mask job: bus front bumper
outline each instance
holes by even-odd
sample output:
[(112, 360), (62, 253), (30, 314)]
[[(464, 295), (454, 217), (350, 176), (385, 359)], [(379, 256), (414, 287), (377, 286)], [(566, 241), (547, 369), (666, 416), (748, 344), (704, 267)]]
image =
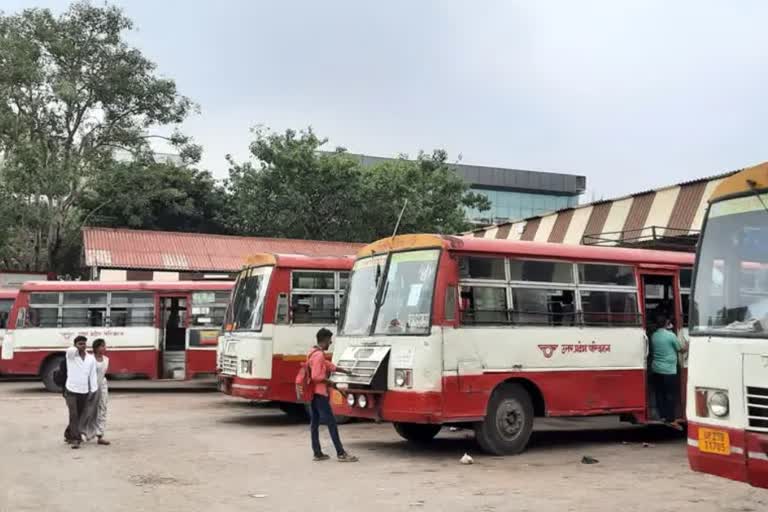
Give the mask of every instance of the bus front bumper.
[[(437, 392), (407, 392), (397, 391), (375, 392), (351, 389), (345, 397), (340, 392), (333, 391), (330, 397), (334, 413), (338, 415), (376, 420), (408, 423), (433, 424), (443, 422), (441, 394)], [(365, 407), (360, 406), (360, 396), (365, 396)], [(353, 398), (355, 403), (352, 407), (347, 399), (350, 394)]]
[(747, 483), (756, 487), (768, 488), (768, 433), (760, 433), (705, 425), (694, 422), (688, 422), (688, 457), (690, 465), (693, 470)]
[(218, 385), (219, 391), (231, 396), (252, 400), (266, 400), (270, 399), (270, 379), (247, 379), (229, 375), (219, 374), (218, 379)]

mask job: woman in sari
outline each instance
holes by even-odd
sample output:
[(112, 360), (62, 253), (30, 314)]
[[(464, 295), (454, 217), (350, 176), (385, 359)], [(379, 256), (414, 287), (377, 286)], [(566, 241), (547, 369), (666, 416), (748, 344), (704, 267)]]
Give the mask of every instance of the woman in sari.
[(81, 426), (81, 431), (85, 436), (87, 440), (91, 440), (96, 437), (98, 445), (110, 445), (110, 442), (104, 438), (106, 426), (108, 399), (108, 385), (106, 376), (109, 368), (109, 358), (105, 355), (106, 349), (106, 345), (105, 340), (99, 338), (93, 341), (93, 353), (96, 360), (96, 365), (98, 389), (91, 400)]

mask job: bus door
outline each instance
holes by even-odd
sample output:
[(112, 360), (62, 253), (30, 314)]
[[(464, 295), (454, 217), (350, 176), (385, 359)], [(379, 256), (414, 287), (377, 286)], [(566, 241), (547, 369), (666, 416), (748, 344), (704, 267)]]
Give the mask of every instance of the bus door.
[(161, 352), (160, 356), (161, 378), (170, 379), (184, 379), (186, 370), (186, 335), (188, 323), (188, 314), (187, 310), (188, 298), (187, 294), (176, 294), (174, 295), (161, 295), (160, 300), (160, 323), (159, 327), (161, 340), (160, 347)]
[[(647, 410), (648, 418), (655, 419), (659, 417), (654, 392), (651, 364), (653, 353), (651, 338), (657, 327), (657, 323), (660, 316), (667, 318), (671, 324), (670, 328), (679, 338), (682, 328), (682, 309), (677, 270), (673, 269), (667, 270), (650, 270), (640, 269), (640, 276), (643, 307), (643, 322), (647, 337), (647, 360), (646, 364), (647, 400)], [(678, 394), (677, 417), (681, 417), (684, 412), (685, 396), (685, 375), (679, 366), (678, 372), (680, 388)]]

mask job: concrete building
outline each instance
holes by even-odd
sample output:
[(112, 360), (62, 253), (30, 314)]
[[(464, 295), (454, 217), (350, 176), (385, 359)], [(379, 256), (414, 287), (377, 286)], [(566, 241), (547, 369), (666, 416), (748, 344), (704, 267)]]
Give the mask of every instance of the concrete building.
[(737, 171), (726, 173), (636, 193), (630, 195), (554, 211), (511, 222), (507, 222), (474, 230), (466, 235), (477, 237), (537, 241), (572, 244), (653, 248), (671, 250), (694, 251), (710, 196), (720, 182)]
[[(467, 210), (468, 219), (475, 225), (486, 225), (521, 219), (560, 209), (574, 207), (578, 204), (580, 195), (586, 190), (586, 177), (572, 174), (533, 171), (462, 164), (449, 164), (469, 186), (472, 191), (487, 196), (491, 203), (491, 209), (483, 212), (471, 209)], [(358, 154), (349, 154), (361, 161), (362, 165), (370, 166), (394, 159)]]

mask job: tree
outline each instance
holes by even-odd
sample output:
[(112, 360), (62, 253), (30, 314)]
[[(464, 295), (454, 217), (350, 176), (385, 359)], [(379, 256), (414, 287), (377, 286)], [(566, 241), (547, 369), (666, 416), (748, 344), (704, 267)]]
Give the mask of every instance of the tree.
[[(152, 161), (151, 138), (159, 136), (149, 132), (163, 126), (181, 123), (195, 107), (189, 99), (179, 95), (174, 81), (157, 76), (154, 64), (123, 40), (123, 34), (132, 28), (132, 22), (116, 7), (96, 7), (82, 1), (74, 4), (62, 15), (55, 17), (47, 9), (28, 9), (16, 15), (0, 16), (0, 152), (4, 159), (2, 180), (7, 191), (28, 204), (32, 217), (18, 220), (36, 232), (18, 239), (28, 244), (21, 253), (28, 254), (27, 265), (39, 269), (57, 270), (63, 265), (62, 252), (73, 237), (79, 239), (80, 215), (78, 203), (95, 178), (114, 161), (114, 152), (119, 149), (129, 152), (136, 161)], [(166, 140), (178, 147), (183, 158), (191, 162), (199, 159), (201, 149), (177, 131)]]
[(223, 189), (214, 179), (209, 172), (165, 163), (146, 164), (133, 162), (115, 163), (95, 178), (81, 202), (81, 207), (85, 214), (84, 221), (89, 225), (143, 229), (214, 233), (224, 233), (223, 216), (227, 207), (227, 198)]
[(368, 199), (367, 207), (370, 212), (366, 226), (368, 233), (362, 239), (372, 240), (386, 236), (392, 232), (401, 211), (403, 215), (399, 229), (400, 233), (431, 232), (452, 234), (468, 229), (465, 208), (476, 208), (482, 211), (491, 208), (487, 197), (469, 191), (466, 184), (447, 163), (447, 152), (436, 149), (432, 154), (420, 153), (416, 161), (403, 158), (382, 163), (363, 169), (365, 195)]
[(406, 198), (409, 202), (400, 228), (400, 233), (417, 232), (455, 233), (468, 228), (463, 207), (489, 208), (486, 197), (469, 192), (467, 186), (447, 164), (445, 151), (436, 151), (430, 155), (421, 154), (416, 161), (401, 159), (367, 167), (341, 149), (328, 153), (319, 152), (327, 140), (318, 138), (310, 128), (298, 133), (290, 129), (281, 135), (259, 129), (249, 149), (258, 163), (247, 162), (239, 164), (229, 158), (231, 165), (228, 187), (231, 197), (233, 214), (228, 224), (233, 231), (262, 236), (280, 236), (326, 240), (369, 241), (391, 234)]
[(238, 164), (228, 156), (231, 165), (228, 189), (231, 195), (233, 213), (229, 221), (230, 230), (242, 234), (324, 240), (356, 240), (365, 220), (361, 214), (364, 206), (362, 185), (358, 163), (340, 150), (334, 153), (319, 153), (319, 149), (327, 141), (317, 137), (311, 129), (298, 133), (293, 130), (278, 134), (259, 129), (255, 131), (256, 139), (250, 144), (250, 151), (257, 161), (256, 165), (250, 162)]

